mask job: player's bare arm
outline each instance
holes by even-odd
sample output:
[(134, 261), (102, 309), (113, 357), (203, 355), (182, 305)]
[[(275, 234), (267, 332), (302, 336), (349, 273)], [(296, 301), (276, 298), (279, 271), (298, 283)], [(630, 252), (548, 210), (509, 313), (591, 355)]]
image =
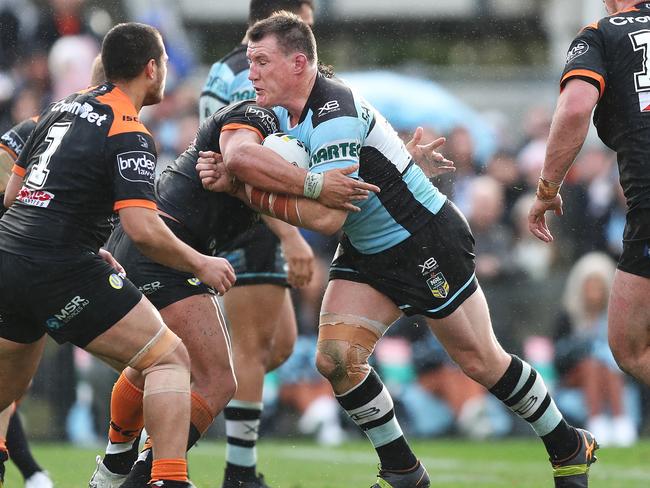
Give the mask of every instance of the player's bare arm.
[(263, 215), (262, 218), (271, 231), (278, 237), (281, 243), (282, 251), (288, 266), (288, 275), (287, 280), (291, 286), (298, 288), (308, 285), (313, 275), (314, 269), (314, 255), (312, 249), (302, 236), (297, 228), (285, 222), (267, 215)]
[[(255, 186), (277, 192), (287, 193), (299, 196), (305, 195), (305, 182), (309, 172), (288, 164), (273, 151), (260, 145), (261, 140), (255, 132), (244, 129), (233, 131), (222, 131), (220, 139), (220, 145), (224, 161), (229, 172), (234, 176)], [(359, 165), (351, 165), (350, 167), (327, 172), (323, 177), (320, 193), (315, 196), (318, 201), (329, 207), (352, 211), (360, 210), (350, 202), (368, 199), (369, 192), (380, 192), (378, 187), (346, 176), (356, 171)], [(213, 167), (205, 166), (211, 154), (201, 151), (197, 167), (205, 186), (210, 180), (205, 179), (215, 176)]]
[(166, 266), (182, 271), (193, 273), (198, 279), (211, 286), (222, 295), (234, 284), (236, 278), (232, 267), (226, 259), (203, 255), (178, 239), (164, 223), (154, 210), (141, 207), (127, 207), (119, 210), (120, 220), (125, 232), (133, 241), (141, 252), (151, 259)]
[(529, 212), (528, 221), (530, 232), (543, 242), (550, 242), (554, 239), (546, 223), (545, 212), (552, 209), (558, 216), (562, 215), (562, 199), (559, 193), (560, 188), (566, 174), (573, 163), (583, 144), (587, 135), (592, 111), (598, 101), (599, 93), (597, 89), (589, 83), (579, 79), (572, 79), (566, 85), (559, 98), (552, 124), (547, 146), (545, 160), (538, 186), (535, 200)]

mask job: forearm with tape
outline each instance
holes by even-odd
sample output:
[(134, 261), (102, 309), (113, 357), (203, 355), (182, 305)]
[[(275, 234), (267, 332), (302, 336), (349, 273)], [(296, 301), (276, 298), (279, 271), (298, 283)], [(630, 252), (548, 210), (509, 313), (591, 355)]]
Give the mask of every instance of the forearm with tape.
[(300, 214), (299, 207), (299, 197), (282, 194), (277, 194), (272, 192), (268, 192), (246, 185), (246, 193), (251, 205), (260, 211), (266, 214), (297, 226), (302, 226), (303, 224)]

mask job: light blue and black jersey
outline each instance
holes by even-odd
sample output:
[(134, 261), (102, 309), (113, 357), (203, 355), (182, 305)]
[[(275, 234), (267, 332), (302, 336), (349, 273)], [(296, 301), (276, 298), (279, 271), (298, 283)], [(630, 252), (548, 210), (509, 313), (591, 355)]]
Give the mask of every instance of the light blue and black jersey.
[(213, 64), (201, 94), (199, 102), (201, 122), (221, 108), (226, 105), (244, 100), (250, 100), (255, 98), (255, 93), (252, 84), (248, 78), (249, 66), (246, 56), (247, 45), (241, 44), (223, 58)]
[(279, 117), (281, 130), (296, 137), (304, 142), (310, 153), (310, 171), (319, 173), (338, 168), (343, 168), (358, 163), (360, 168), (353, 176), (378, 186), (382, 191), (357, 204), (362, 211), (349, 214), (342, 228), (356, 250), (364, 254), (374, 254), (393, 247), (406, 239), (428, 223), (433, 216), (438, 213), (447, 199), (426, 177), (420, 168), (415, 164), (399, 136), (382, 115), (341, 81), (319, 75), (297, 125), (291, 127), (287, 109), (277, 107), (273, 109)]

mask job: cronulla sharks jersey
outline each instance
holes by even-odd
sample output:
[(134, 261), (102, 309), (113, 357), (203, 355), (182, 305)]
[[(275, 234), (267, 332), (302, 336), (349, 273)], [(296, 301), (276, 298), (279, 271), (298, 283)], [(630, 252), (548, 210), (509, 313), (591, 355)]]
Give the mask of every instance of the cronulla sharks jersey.
[(379, 194), (371, 194), (368, 199), (357, 203), (362, 211), (349, 214), (343, 226), (344, 231), (353, 246), (361, 253), (371, 254), (383, 251), (403, 241), (429, 222), (446, 201), (446, 197), (428, 180), (420, 168), (415, 164), (402, 141), (384, 117), (340, 80), (329, 78), (319, 74), (297, 125), (291, 126), (287, 110), (282, 108), (274, 109), (280, 121), (281, 130), (303, 141), (311, 154), (310, 171), (321, 173), (333, 169), (347, 167), (358, 162), (359, 170), (351, 176), (376, 185), (382, 190)]
[(255, 99), (255, 91), (248, 77), (249, 71), (249, 65), (246, 56), (247, 45), (241, 44), (220, 60), (214, 63), (211, 68), (207, 79), (200, 97), (200, 116), (201, 122), (224, 106), (233, 103), (245, 100)]

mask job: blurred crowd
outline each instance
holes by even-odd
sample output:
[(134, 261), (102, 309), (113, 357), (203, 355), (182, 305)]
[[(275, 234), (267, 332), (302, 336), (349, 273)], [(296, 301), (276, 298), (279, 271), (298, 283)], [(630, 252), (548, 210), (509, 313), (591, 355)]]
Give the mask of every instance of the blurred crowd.
[[(614, 154), (599, 144), (584, 148), (561, 190), (565, 203), (564, 217), (549, 219), (556, 240), (548, 245), (534, 238), (527, 230), (527, 215), (545, 155), (552, 106), (530, 106), (523, 120), (510, 120), (524, 135), (513, 143), (511, 137), (503, 137), (497, 151), (485, 160), (477, 159), (470, 128), (459, 125), (441, 135), (422, 122), (428, 139), (443, 135), (448, 139), (441, 152), (455, 162), (456, 170), (433, 181), (466, 214), (476, 239), (476, 274), (487, 295), (497, 336), (507, 349), (518, 352), (540, 370), (556, 395), (558, 405), (572, 422), (589, 427), (603, 444), (630, 445), (643, 428), (645, 391), (620, 372), (607, 347), (606, 304), (616, 259), (620, 253), (625, 211)], [(105, 11), (92, 8), (83, 0), (51, 0), (34, 5), (24, 1), (5, 0), (0, 6), (0, 132), (41, 111), (48, 103), (89, 85), (91, 62), (98, 52), (102, 36), (115, 20)], [(398, 321), (378, 347), (373, 362), (391, 390), (411, 435), (428, 436), (456, 434), (483, 438), (527, 432), (481, 387), (456, 368), (430, 332), (414, 318)], [(298, 308), (299, 338), (290, 361), (266, 377), (264, 430), (314, 435), (324, 444), (338, 444), (356, 431), (348, 429), (329, 387), (313, 367), (320, 300), (327, 280), (327, 266), (335, 251), (337, 240), (305, 232), (318, 257), (316, 276), (307, 288), (293, 291)], [(108, 421), (108, 397), (115, 375), (83, 353), (67, 348), (48, 354), (33, 387), (33, 402), (46, 404), (55, 420), (43, 434), (86, 442), (103, 435)], [(170, 15), (141, 11), (138, 19), (158, 25), (167, 41), (171, 66), (165, 101), (144, 111), (142, 119), (157, 140), (160, 170), (186, 148), (198, 127), (197, 99), (207, 68), (195, 63), (185, 34)], [(398, 127), (407, 139), (414, 127)]]

